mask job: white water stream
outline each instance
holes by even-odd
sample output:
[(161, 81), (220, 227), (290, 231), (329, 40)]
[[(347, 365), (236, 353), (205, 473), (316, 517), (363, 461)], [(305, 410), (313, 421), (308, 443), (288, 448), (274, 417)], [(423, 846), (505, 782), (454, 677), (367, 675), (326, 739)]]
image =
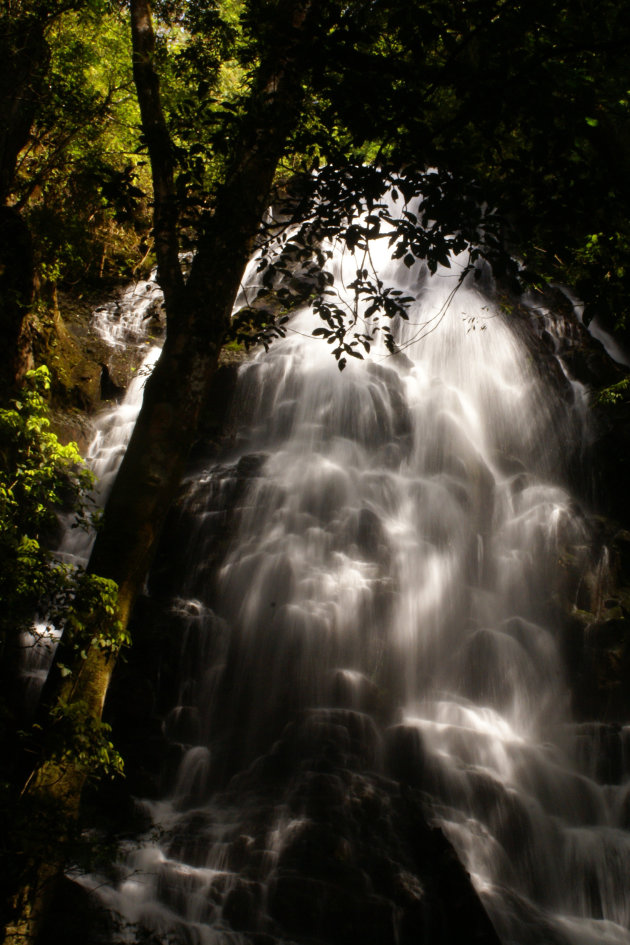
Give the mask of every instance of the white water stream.
[[(100, 414), (94, 425), (94, 432), (85, 459), (95, 478), (94, 500), (98, 508), (104, 506), (129, 440), (142, 403), (144, 384), (160, 354), (160, 347), (149, 340), (147, 322), (155, 308), (161, 304), (162, 294), (154, 277), (132, 284), (119, 298), (96, 309), (93, 316), (94, 327), (103, 340), (113, 348), (135, 346), (144, 350), (141, 360), (122, 401)], [(68, 527), (58, 553), (64, 560), (81, 565), (87, 564), (94, 538), (93, 533)]]
[[(326, 345), (309, 337), (315, 324), (309, 308), (295, 314), (288, 336), (242, 366), (236, 399), (240, 431), (221, 457), (189, 477), (185, 499), (187, 579), (172, 607), (188, 626), (178, 697), (165, 724), (175, 732), (187, 730), (181, 763), (166, 799), (148, 804), (157, 828), (121, 862), (121, 883), (114, 889), (93, 878), (105, 901), (130, 924), (122, 934), (132, 943), (136, 922), (163, 942), (244, 943), (250, 939), (230, 929), (212, 892), (227, 875), (227, 848), (238, 833), (239, 812), (218, 807), (211, 797), (215, 760), (227, 738), (233, 743), (232, 770), (244, 769), (272, 744), (295, 711), (336, 705), (340, 682), (362, 710), (368, 691), (390, 706), (394, 727), (380, 737), (403, 745), (440, 822), (470, 872), (503, 942), (515, 945), (630, 945), (630, 839), (621, 814), (629, 786), (598, 784), (594, 774), (597, 726), (573, 726), (552, 603), (561, 590), (563, 550), (586, 549), (589, 530), (569, 489), (567, 471), (589, 434), (583, 388), (568, 381), (557, 386), (544, 376), (517, 316), (509, 318), (470, 280), (451, 297), (458, 275), (458, 261), (430, 278), (418, 263), (410, 269), (387, 260), (385, 247), (378, 272), (383, 281), (418, 296), (406, 321), (395, 327), (400, 354), (392, 357), (377, 343), (367, 358), (339, 372)], [(234, 533), (216, 575), (205, 567), (223, 508), (221, 494), (247, 467), (251, 469)], [(213, 823), (175, 848), (172, 839), (189, 819), (191, 806)], [(268, 839), (268, 871), (290, 828), (279, 811)], [(104, 427), (99, 449), (106, 469), (124, 445), (107, 446)], [(356, 261), (337, 260), (337, 280), (352, 282)], [(110, 422), (121, 430), (120, 412)]]

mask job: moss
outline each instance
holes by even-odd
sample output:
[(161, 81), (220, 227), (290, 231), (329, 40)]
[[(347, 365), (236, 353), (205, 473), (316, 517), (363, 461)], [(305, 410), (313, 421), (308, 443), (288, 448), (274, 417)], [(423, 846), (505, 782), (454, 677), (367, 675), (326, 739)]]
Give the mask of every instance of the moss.
[[(88, 327), (92, 309), (86, 304), (76, 305), (62, 313), (56, 293), (47, 304), (40, 301), (37, 314), (33, 322), (33, 348), (36, 362), (48, 364), (51, 374), (51, 405), (58, 410), (78, 409), (92, 414), (100, 403), (100, 389), (101, 363), (106, 355), (107, 347), (94, 336), (90, 337)], [(84, 324), (86, 328), (82, 336), (80, 332), (71, 330), (77, 324)]]
[(75, 295), (52, 291), (47, 298), (41, 296), (30, 319), (30, 325), (35, 363), (49, 366), (51, 377), (50, 404), (52, 426), (62, 442), (76, 441), (83, 452), (87, 449), (93, 433), (90, 418), (108, 403), (122, 396), (144, 355), (143, 349), (135, 346), (113, 349), (100, 337), (93, 325), (93, 310), (104, 301), (102, 297)]

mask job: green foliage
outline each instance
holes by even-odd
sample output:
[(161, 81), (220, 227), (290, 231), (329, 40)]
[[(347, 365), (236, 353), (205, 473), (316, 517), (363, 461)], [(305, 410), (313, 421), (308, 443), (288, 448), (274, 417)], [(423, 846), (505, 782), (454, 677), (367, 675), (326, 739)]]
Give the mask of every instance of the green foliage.
[(630, 387), (630, 377), (627, 377), (608, 387), (601, 390), (597, 396), (597, 402), (604, 406), (612, 406), (620, 403), (625, 400), (626, 395)]
[[(538, 285), (549, 279), (572, 284), (586, 303), (585, 320), (598, 314), (623, 327), (628, 304), (630, 232), (627, 219), (627, 165), (630, 154), (630, 25), (624, 12), (609, 0), (598, 0), (596, 6), (552, 0), (510, 4), (471, 0), (455, 5), (444, 0), (426, 0), (418, 5), (398, 0), (377, 4), (330, 1), (320, 5), (310, 47), (305, 48), (304, 109), (287, 140), (282, 175), (334, 167), (347, 174), (346, 190), (365, 187), (362, 164), (400, 171), (426, 185), (426, 167), (440, 168), (440, 186), (424, 198), (434, 215), (399, 226), (401, 258), (425, 256), (431, 266), (445, 259), (449, 244), (472, 247), (482, 238), (481, 254), (490, 259), (498, 276), (517, 277), (509, 253), (518, 255), (527, 264), (518, 274), (521, 284)], [(200, 96), (192, 81), (197, 62), (191, 57), (185, 87), (190, 90), (190, 116), (168, 106), (177, 128), (189, 220), (194, 222), (194, 200), (202, 211), (212, 207), (213, 190), (234, 142), (245, 137), (243, 100), (253, 87), (246, 81), (241, 95), (219, 102), (220, 89)], [(287, 4), (252, 0), (243, 4), (241, 31), (227, 54), (250, 66), (272, 48)], [(325, 194), (316, 211), (326, 236), (334, 213), (343, 221), (346, 207)], [(491, 233), (481, 211), (482, 207), (499, 209)], [(200, 18), (199, 24), (209, 38), (215, 29)], [(268, 323), (263, 325), (262, 342), (271, 337)], [(597, 232), (597, 253), (588, 241)], [(350, 250), (353, 234), (343, 236)]]
[(139, 155), (138, 109), (133, 90), (128, 26), (121, 8), (105, 3), (71, 4), (53, 19), (45, 32), (50, 54), (46, 85), (40, 96), (27, 144), (20, 155), (13, 186), (14, 198), (33, 230), (37, 266), (41, 283), (60, 283), (66, 286), (82, 281), (129, 278), (141, 255), (140, 247), (148, 232), (148, 208), (143, 194), (149, 185), (148, 171)]
[(95, 718), (91, 707), (82, 700), (66, 700), (60, 699), (51, 711), (49, 722), (51, 723), (46, 734), (46, 751), (51, 767), (65, 768), (70, 766), (92, 778), (121, 776), (124, 770), (123, 760), (111, 741), (111, 726), (99, 719)]
[[(591, 4), (553, 0), (506, 4), (485, 0), (367, 3), (329, 0), (319, 5), (310, 45), (305, 49), (304, 108), (288, 137), (282, 177), (323, 165), (367, 162), (424, 173), (426, 167), (438, 167), (460, 187), (477, 186), (487, 204), (501, 209), (504, 239), (524, 258), (533, 279), (549, 278), (572, 283), (586, 303), (586, 319), (597, 313), (623, 323), (627, 309), (628, 281), (627, 167), (630, 156), (630, 28), (624, 8), (607, 0)], [(125, 8), (105, 0), (7, 0), (7, 16), (44, 22), (51, 58), (45, 90), (40, 97), (28, 144), (21, 154), (13, 197), (25, 210), (36, 236), (36, 253), (42, 281), (63, 283), (125, 277), (150, 248), (147, 194), (150, 187), (140, 140)], [(284, 0), (158, 0), (155, 6), (159, 24), (156, 63), (176, 159), (183, 244), (190, 247), (212, 207), (232, 155), (246, 132), (244, 122), (256, 65), (274, 48), (292, 6)], [(588, 239), (599, 236), (600, 254), (588, 253)]]
[(225, 173), (227, 161), (238, 135), (238, 117), (242, 110), (243, 96), (248, 87), (245, 69), (239, 59), (242, 42), (242, 32), (239, 22), (239, 3), (232, 0), (185, 0), (164, 0), (155, 8), (160, 24), (157, 40), (156, 61), (160, 77), (161, 92), (177, 163), (176, 175), (183, 243), (187, 247), (194, 242), (194, 234), (204, 212), (211, 208), (213, 196)]
[[(368, 162), (423, 173), (427, 167), (438, 167), (462, 188), (476, 186), (487, 205), (501, 208), (504, 239), (524, 258), (533, 280), (548, 278), (572, 283), (586, 302), (586, 319), (598, 312), (623, 324), (628, 296), (627, 166), (630, 155), (630, 90), (629, 27), (623, 8), (606, 0), (589, 5), (552, 0), (510, 4), (471, 0), (455, 5), (444, 0), (392, 0), (378, 4), (329, 0), (318, 7), (317, 24), (305, 53), (304, 108), (288, 137), (281, 173), (284, 177), (322, 165)], [(15, 7), (46, 21), (51, 57), (48, 81), (27, 146), (20, 158), (14, 198), (24, 207), (36, 236), (37, 259), (42, 280), (61, 283), (125, 277), (149, 248), (146, 192), (150, 186), (138, 129), (139, 117), (132, 86), (128, 26), (122, 7), (99, 0), (88, 3), (30, 0)], [(292, 5), (280, 0), (160, 0), (155, 5), (159, 24), (156, 63), (176, 159), (183, 246), (194, 246), (236, 148), (247, 132), (244, 121), (256, 66), (277, 41)], [(598, 256), (587, 251), (591, 235), (600, 237)]]
[[(71, 607), (65, 607), (55, 615), (55, 621), (61, 621), (66, 639), (64, 650), (70, 656), (79, 656), (81, 660), (87, 659), (87, 650), (91, 645), (104, 652), (116, 654), (122, 646), (130, 642), (129, 636), (117, 619), (117, 587), (113, 581), (80, 570), (75, 572), (73, 594)], [(57, 667), (64, 677), (70, 675), (71, 671), (67, 666), (57, 662)]]
[(51, 430), (45, 393), (50, 383), (48, 368), (41, 367), (29, 373), (22, 395), (10, 408), (0, 410), (0, 596), (4, 603), (0, 616), (0, 639), (6, 642), (7, 635), (30, 628), (35, 614), (44, 615), (57, 602), (71, 594), (73, 583), (69, 569), (54, 559), (48, 549), (58, 529), (58, 515), (62, 510), (74, 508), (84, 517), (86, 510), (86, 496), (92, 484), (92, 476), (83, 465), (75, 444), (62, 445)]
[[(391, 0), (381, 4), (346, 3), (314, 45), (307, 109), (293, 139), (295, 148), (319, 163), (353, 160), (361, 153), (372, 161), (411, 173), (435, 166), (466, 190), (474, 186), (488, 205), (501, 211), (505, 244), (526, 260), (532, 279), (552, 279), (572, 283), (586, 303), (586, 320), (597, 312), (619, 322), (625, 315), (630, 288), (626, 261), (629, 242), (627, 165), (630, 157), (630, 25), (626, 11), (608, 0), (592, 3), (533, 0), (527, 4), (469, 0), (457, 4), (435, 0), (410, 5), (406, 0)], [(582, 253), (592, 233), (600, 233), (605, 252), (597, 263)]]
[[(253, 303), (232, 319), (231, 334), (249, 346), (255, 341), (266, 346), (276, 337), (285, 334), (286, 313), (295, 297), (290, 288), (277, 287), (278, 277), (290, 277), (296, 269), (311, 287), (311, 302), (322, 323), (313, 333), (331, 345), (331, 351), (342, 371), (349, 356), (360, 359), (370, 348), (376, 334), (380, 332), (389, 351), (397, 350), (391, 326), (397, 318), (407, 319), (407, 309), (414, 297), (384, 284), (372, 261), (371, 246), (376, 240), (386, 241), (393, 259), (401, 259), (407, 267), (422, 259), (433, 274), (439, 266), (450, 267), (450, 253), (468, 255), (454, 282), (453, 294), (469, 273), (481, 276), (480, 260), (490, 261), (496, 271), (516, 272), (516, 265), (500, 242), (501, 217), (483, 205), (479, 188), (440, 171), (391, 172), (381, 166), (347, 161), (339, 166), (330, 163), (314, 176), (295, 209), (290, 231), (271, 222), (260, 250), (261, 286)], [(356, 261), (355, 278), (344, 287), (353, 294), (352, 301), (335, 290), (333, 277), (324, 267), (332, 252), (321, 247), (332, 241), (340, 242)], [(283, 303), (280, 313), (274, 303)]]
[[(21, 648), (52, 636), (53, 628), (64, 635), (64, 652), (85, 659), (90, 645), (109, 653), (117, 652), (129, 639), (116, 618), (117, 590), (114, 582), (61, 563), (50, 549), (58, 533), (58, 513), (76, 514), (78, 527), (87, 527), (91, 522), (89, 492), (94, 481), (73, 443), (62, 445), (51, 430), (45, 395), (51, 381), (46, 366), (28, 373), (26, 387), (11, 407), (0, 410), (0, 597), (4, 605), (0, 610), (0, 670), (5, 679), (18, 673)], [(54, 756), (65, 763), (70, 757), (93, 772), (119, 772), (122, 763), (109, 742), (107, 726), (90, 719), (86, 708), (68, 698), (59, 701), (53, 709), (45, 737), (54, 739)], [(20, 725), (20, 699), (12, 705), (6, 704), (2, 708), (8, 725)], [(27, 737), (32, 750), (39, 737), (37, 728)], [(68, 677), (70, 670), (62, 665), (61, 674)]]
[(611, 227), (602, 232), (587, 234), (583, 245), (577, 246), (567, 265), (567, 281), (579, 288), (581, 293), (588, 301), (586, 316), (587, 321), (597, 315), (603, 316), (604, 323), (627, 330), (630, 311), (628, 296), (628, 288), (630, 272), (630, 226), (627, 221), (616, 220), (615, 224), (623, 226), (623, 231), (615, 230)]

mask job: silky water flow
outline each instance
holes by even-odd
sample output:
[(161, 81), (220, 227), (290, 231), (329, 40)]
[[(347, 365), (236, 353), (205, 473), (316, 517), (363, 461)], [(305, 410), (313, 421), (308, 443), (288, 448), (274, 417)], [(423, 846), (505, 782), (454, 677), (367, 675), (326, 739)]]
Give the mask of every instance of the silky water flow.
[[(295, 719), (307, 717), (312, 728), (338, 720), (340, 707), (372, 750), (370, 765), (385, 778), (405, 775), (426, 793), (429, 816), (443, 829), (466, 867), (502, 941), (516, 945), (630, 945), (630, 836), (619, 824), (626, 787), (598, 784), (591, 761), (597, 727), (571, 724), (554, 601), (562, 584), (561, 551), (587, 555), (589, 527), (569, 489), (569, 466), (578, 467), (590, 430), (584, 391), (561, 367), (544, 371), (522, 315), (506, 315), (471, 276), (456, 290), (461, 260), (431, 276), (421, 264), (408, 267), (384, 258), (378, 276), (417, 298), (395, 329), (398, 353), (392, 356), (377, 342), (362, 361), (354, 360), (340, 373), (327, 345), (311, 337), (316, 320), (308, 307), (293, 315), (287, 336), (241, 366), (229, 430), (218, 457), (196, 463), (185, 483), (178, 528), (178, 587), (169, 587), (171, 615), (181, 629), (180, 670), (163, 730), (178, 749), (164, 799), (140, 802), (153, 823), (143, 840), (122, 847), (117, 885), (96, 876), (82, 878), (120, 918), (117, 941), (140, 942), (139, 928), (161, 942), (237, 945), (251, 940), (231, 926), (225, 898), (246, 863), (251, 821), (258, 822), (256, 874), (264, 892), (298, 821), (280, 801), (254, 816), (234, 784), (260, 776)], [(335, 259), (336, 284), (342, 298), (357, 266), (353, 256)], [(554, 317), (531, 309), (529, 319), (554, 332)]]

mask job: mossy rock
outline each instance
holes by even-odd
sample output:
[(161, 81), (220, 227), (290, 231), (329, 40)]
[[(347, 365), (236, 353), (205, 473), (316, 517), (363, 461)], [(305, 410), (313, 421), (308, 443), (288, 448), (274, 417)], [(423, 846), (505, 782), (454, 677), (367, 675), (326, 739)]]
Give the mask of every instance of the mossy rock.
[(106, 405), (121, 399), (145, 353), (141, 346), (113, 349), (100, 337), (93, 324), (93, 309), (102, 301), (95, 298), (78, 298), (68, 295), (55, 293), (47, 303), (40, 300), (39, 310), (31, 319), (34, 359), (37, 364), (47, 364), (51, 374), (51, 419), (54, 430), (62, 442), (75, 441), (84, 454), (93, 435), (91, 418)]

